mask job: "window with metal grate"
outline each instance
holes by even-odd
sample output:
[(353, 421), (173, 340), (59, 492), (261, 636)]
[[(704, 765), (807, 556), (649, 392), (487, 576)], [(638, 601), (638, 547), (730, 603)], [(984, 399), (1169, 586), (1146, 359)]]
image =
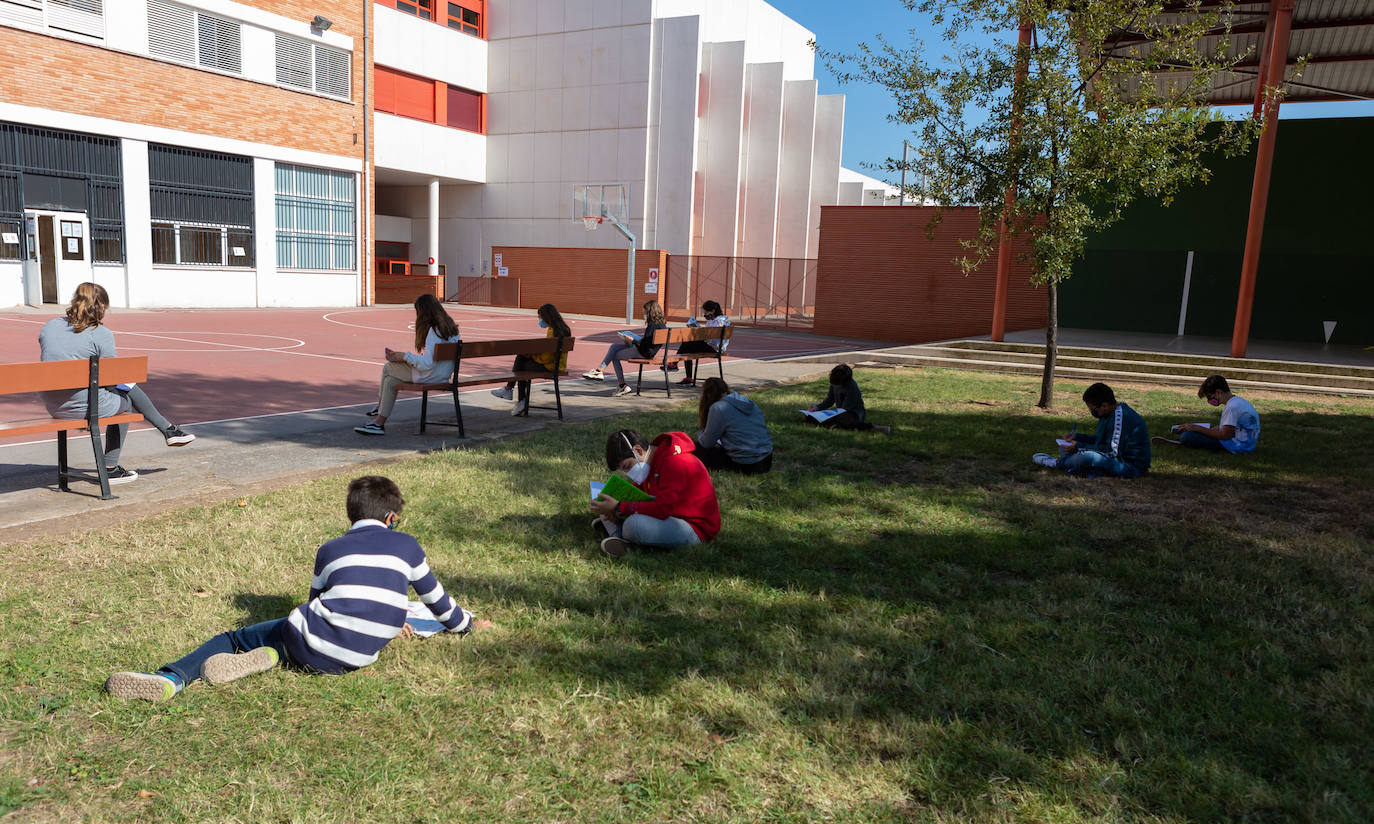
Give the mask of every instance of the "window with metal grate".
[(48, 0), (47, 21), (49, 28), (88, 36), (100, 39), (104, 38), (105, 30), (103, 8), (103, 0)]
[(278, 33), (275, 36), (276, 70), (276, 79), (279, 84), (301, 89), (312, 90), (314, 85), (313, 80), (313, 65), (312, 44), (300, 38)]
[(315, 44), (315, 90), (323, 94), (346, 99), (350, 97), (350, 53), (343, 50)]
[(28, 28), (41, 28), (43, 24), (43, 0), (0, 0), (0, 23), (16, 25)]

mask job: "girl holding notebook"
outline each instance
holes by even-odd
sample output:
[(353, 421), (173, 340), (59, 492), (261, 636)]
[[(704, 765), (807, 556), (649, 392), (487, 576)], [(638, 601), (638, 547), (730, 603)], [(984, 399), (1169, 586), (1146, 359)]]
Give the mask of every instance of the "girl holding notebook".
[(635, 357), (652, 358), (656, 353), (659, 347), (651, 343), (655, 332), (666, 328), (666, 319), (662, 308), (655, 299), (644, 302), (642, 307), (646, 325), (642, 333), (618, 332), (619, 341), (611, 345), (599, 366), (583, 374), (584, 379), (596, 381), (604, 381), (604, 369), (609, 365), (613, 366), (618, 383), (618, 387), (613, 395), (618, 397), (631, 394), (632, 390), (625, 381), (621, 360)]

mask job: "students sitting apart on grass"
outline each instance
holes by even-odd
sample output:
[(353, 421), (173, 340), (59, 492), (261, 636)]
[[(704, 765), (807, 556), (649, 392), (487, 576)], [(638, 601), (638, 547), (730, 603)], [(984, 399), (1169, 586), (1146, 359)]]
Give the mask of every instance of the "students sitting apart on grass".
[(407, 616), (408, 591), (412, 588), (449, 632), (460, 634), (492, 626), (456, 605), (429, 569), (424, 550), (412, 536), (395, 531), (404, 502), (399, 489), (392, 480), (377, 475), (355, 478), (349, 485), (345, 507), (352, 527), (343, 536), (327, 542), (317, 550), (308, 601), (286, 616), (217, 635), (184, 657), (151, 673), (117, 671), (108, 678), (104, 687), (113, 696), (124, 699), (169, 700), (199, 677), (212, 684), (226, 683), (282, 665), (312, 673), (341, 674), (372, 664), (389, 641), (402, 632)]
[(753, 402), (739, 393), (732, 393), (724, 380), (713, 376), (704, 381), (698, 411), (699, 433), (696, 440), (696, 455), (707, 468), (734, 470), (749, 475), (766, 473), (771, 469), (773, 450), (770, 434), (761, 409)]
[[(703, 323), (697, 323), (690, 319), (687, 326), (709, 328), (729, 327), (731, 323), (729, 317), (724, 314), (721, 305), (712, 299), (702, 303)], [(680, 344), (677, 350), (678, 354), (714, 354), (718, 351), (723, 355), (730, 341), (724, 340), (719, 342), (703, 341), (687, 341)], [(685, 377), (679, 381), (679, 385), (694, 385), (696, 381), (694, 375), (695, 360), (689, 359), (683, 362)], [(670, 362), (669, 369), (675, 368), (675, 362)]]
[[(84, 282), (77, 286), (64, 316), (49, 320), (40, 328), (39, 339), (42, 361), (84, 360), (95, 354), (103, 358), (117, 357), (113, 334), (102, 322), (109, 307), (109, 297), (104, 287), (92, 282)], [(196, 436), (185, 432), (162, 416), (144, 390), (135, 384), (101, 388), (98, 392), (98, 416), (105, 417), (135, 411), (143, 415), (163, 436), (167, 446), (178, 447), (194, 441)], [(88, 416), (88, 389), (54, 390), (41, 393), (50, 416), (63, 419), (82, 419)], [(106, 427), (104, 451), (109, 484), (122, 484), (137, 480), (138, 473), (119, 466), (122, 445), (126, 439), (129, 425), (125, 423)]]
[(385, 434), (385, 423), (391, 416), (397, 397), (399, 385), (407, 383), (431, 383), (448, 381), (454, 369), (454, 360), (434, 361), (435, 347), (439, 344), (460, 342), (459, 328), (433, 294), (422, 294), (415, 301), (415, 353), (385, 349), (385, 364), (382, 372), (378, 405), (367, 413), (374, 421), (354, 428), (356, 433), (375, 436)]
[(720, 510), (711, 477), (703, 464), (694, 454), (695, 444), (685, 432), (662, 433), (650, 443), (634, 430), (620, 430), (607, 437), (606, 462), (609, 470), (623, 472), (637, 486), (654, 499), (650, 501), (618, 501), (603, 495), (589, 503), (590, 511), (599, 516), (592, 525), (601, 539), (601, 551), (612, 558), (624, 557), (628, 544), (665, 548), (695, 545), (713, 540), (721, 526)]
[(655, 299), (644, 302), (642, 308), (646, 323), (644, 330), (636, 337), (626, 337), (623, 332), (618, 342), (611, 344), (599, 366), (583, 374), (583, 378), (595, 381), (604, 381), (604, 369), (609, 365), (613, 367), (619, 385), (613, 396), (625, 396), (633, 392), (625, 380), (621, 360), (635, 357), (652, 358), (657, 352), (659, 347), (651, 343), (654, 333), (659, 330), (666, 328), (666, 319), (662, 308)]
[(1260, 421), (1256, 408), (1244, 399), (1231, 393), (1228, 382), (1222, 375), (1212, 375), (1205, 379), (1196, 394), (1213, 406), (1223, 406), (1219, 426), (1213, 426), (1203, 423), (1185, 423), (1171, 427), (1171, 431), (1179, 435), (1177, 440), (1160, 437), (1153, 438), (1151, 443), (1181, 446), (1238, 454), (1256, 451), (1260, 433)]
[(1056, 458), (1045, 453), (1037, 453), (1031, 457), (1035, 463), (1048, 468), (1062, 468), (1070, 474), (1088, 477), (1106, 476), (1125, 478), (1135, 478), (1147, 473), (1151, 464), (1150, 438), (1144, 419), (1126, 404), (1116, 400), (1113, 390), (1107, 385), (1099, 382), (1087, 387), (1082, 398), (1089, 412), (1098, 421), (1095, 433), (1091, 435), (1070, 432), (1062, 438), (1068, 445), (1060, 445), (1060, 457)]
[[(840, 364), (832, 368), (829, 377), (829, 388), (826, 397), (818, 404), (808, 407), (808, 411), (823, 411), (833, 407), (841, 412), (824, 420), (820, 425), (830, 429), (874, 430), (884, 434), (890, 433), (891, 427), (871, 424), (866, 418), (866, 411), (861, 391), (854, 379), (851, 367), (845, 364)], [(817, 424), (814, 418), (806, 417), (807, 423)]]
[[(550, 373), (566, 370), (568, 353), (564, 351), (556, 357), (553, 353), (539, 353), (529, 356), (517, 354), (512, 368), (512, 372), (539, 371)], [(540, 327), (546, 329), (546, 338), (571, 337), (570, 328), (554, 305), (547, 303), (540, 306), (537, 311)], [(517, 389), (518, 393), (517, 400), (511, 412), (512, 416), (521, 415), (529, 406), (530, 380), (518, 381), (510, 381), (502, 388), (492, 389), (491, 394), (499, 398), (509, 400), (513, 398), (512, 390)]]

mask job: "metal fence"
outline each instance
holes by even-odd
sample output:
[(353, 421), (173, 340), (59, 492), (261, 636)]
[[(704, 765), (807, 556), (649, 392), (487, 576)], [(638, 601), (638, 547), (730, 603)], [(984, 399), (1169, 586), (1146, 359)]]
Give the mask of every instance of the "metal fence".
[(459, 277), (456, 281), (456, 290), (446, 297), (446, 301), (467, 304), (515, 308), (520, 307), (520, 280), (516, 278), (502, 277)]
[(665, 308), (669, 315), (682, 317), (700, 314), (700, 305), (707, 300), (718, 301), (733, 322), (762, 326), (776, 326), (788, 328), (811, 328), (814, 320), (817, 260), (811, 259), (671, 255), (668, 260), (667, 293), (664, 297)]

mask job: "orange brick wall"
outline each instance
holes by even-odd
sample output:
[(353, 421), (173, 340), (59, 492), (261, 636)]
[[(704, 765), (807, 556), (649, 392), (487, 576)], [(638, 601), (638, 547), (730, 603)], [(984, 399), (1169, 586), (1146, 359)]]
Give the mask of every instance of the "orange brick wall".
[[(502, 265), (509, 269), (509, 277), (521, 280), (520, 299), (523, 308), (536, 308), (544, 303), (552, 303), (563, 313), (624, 317), (628, 261), (627, 250), (494, 246), (492, 272), (497, 271), (494, 254), (502, 254)], [(641, 250), (636, 252), (635, 317), (642, 317), (641, 305), (652, 298), (661, 301), (666, 292), (667, 254), (659, 250)], [(644, 294), (649, 268), (658, 268), (660, 272), (659, 293)]]
[[(966, 278), (952, 260), (965, 254), (958, 241), (976, 236), (979, 215), (976, 208), (949, 208), (931, 240), (925, 229), (935, 209), (928, 207), (832, 207), (822, 208), (814, 331), (818, 334), (914, 343), (988, 334), (991, 328), (996, 259), (990, 260)], [(1025, 241), (1014, 245), (1006, 326), (1008, 331), (1045, 327), (1047, 311), (1047, 290), (1031, 286), (1029, 264), (1016, 258), (1030, 247)]]
[(11, 103), (337, 155), (361, 157), (365, 109), (362, 103), (364, 61), (362, 51), (364, 6), (371, 15), (371, 3), (324, 0), (317, 2), (288, 2), (284, 0), (256, 0), (254, 6), (302, 22), (320, 13), (333, 21), (332, 31), (353, 37), (352, 73), (353, 102), (337, 101), (282, 88), (7, 27), (0, 30), (0, 98)]

